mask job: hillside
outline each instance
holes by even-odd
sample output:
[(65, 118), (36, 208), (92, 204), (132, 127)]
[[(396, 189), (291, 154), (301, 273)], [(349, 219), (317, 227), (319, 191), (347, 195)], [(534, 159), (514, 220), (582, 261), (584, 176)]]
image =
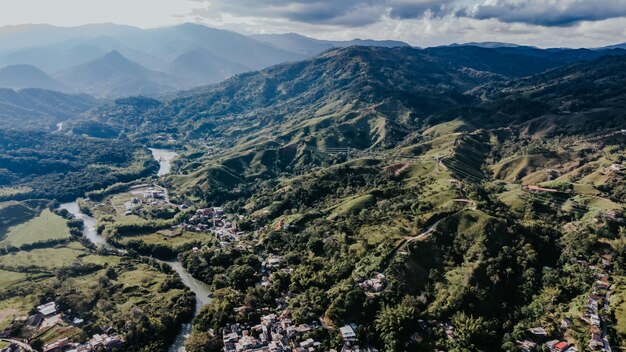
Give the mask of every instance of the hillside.
[(12, 65), (1, 68), (0, 71), (0, 87), (5, 88), (17, 89), (32, 88), (36, 88), (52, 90), (63, 90), (63, 85), (35, 66), (27, 65)]
[(191, 50), (179, 56), (170, 64), (166, 70), (169, 73), (184, 80), (181, 85), (188, 88), (218, 82), (233, 76), (233, 75), (247, 71), (247, 67), (237, 63), (229, 61), (218, 56), (206, 49), (200, 47)]
[(74, 95), (53, 91), (38, 89), (24, 89), (17, 91), (10, 89), (0, 89), (0, 119), (2, 119), (4, 129), (40, 129), (49, 130), (58, 128), (57, 124), (73, 117), (101, 104), (101, 102), (88, 95)]
[[(584, 348), (597, 337), (609, 339), (615, 347), (624, 345), (621, 313), (626, 305), (611, 295), (623, 295), (626, 275), (625, 182), (626, 145), (624, 104), (624, 56), (516, 47), (480, 47), (468, 45), (425, 49), (406, 47), (352, 47), (330, 49), (313, 58), (237, 75), (218, 84), (155, 97), (140, 96), (120, 98), (65, 121), (60, 132), (2, 133), (0, 168), (3, 201), (39, 197), (65, 200), (84, 195), (79, 207), (94, 216), (98, 233), (127, 257), (120, 262), (136, 272), (144, 255), (164, 259), (177, 258), (181, 268), (209, 287), (211, 302), (199, 311), (186, 344), (189, 352), (223, 350), (223, 335), (266, 337), (254, 327), (261, 323), (275, 330), (272, 340), (287, 330), (294, 345), (318, 343), (318, 350), (339, 350), (345, 345), (339, 328), (355, 330), (353, 343), (386, 351), (517, 351), (521, 341), (543, 345), (553, 339)], [(28, 263), (28, 257), (41, 258), (38, 270), (44, 274), (73, 262), (78, 266), (83, 250), (66, 243), (53, 248), (23, 249), (0, 257), (8, 287), (27, 280), (8, 271)], [(152, 307), (139, 295), (130, 300), (131, 314), (157, 326), (123, 332), (132, 346), (170, 325), (139, 310)], [(171, 172), (155, 179), (156, 164), (144, 146), (174, 149)], [(178, 57), (201, 72), (220, 58), (195, 46)], [(114, 266), (106, 282), (115, 283), (113, 299), (119, 301), (136, 290), (120, 267)], [(152, 303), (175, 287), (147, 277), (140, 291)], [(113, 52), (111, 70), (129, 75), (145, 71)], [(102, 315), (118, 317), (119, 306), (101, 297), (87, 305)], [(25, 228), (39, 228), (50, 219), (47, 212), (9, 233), (15, 240)], [(81, 291), (58, 301), (83, 302)], [(7, 208), (31, 217), (29, 208)], [(66, 291), (61, 277), (59, 288), (49, 294)], [(121, 332), (128, 319), (117, 319)], [(545, 329), (538, 338), (531, 328)]]
[(626, 78), (624, 71), (626, 60), (625, 56), (607, 56), (591, 62), (577, 63), (549, 71), (545, 73), (495, 86), (486, 86), (480, 89), (489, 98), (475, 109), (448, 113), (444, 119), (459, 115), (474, 123), (480, 122), (485, 127), (507, 126), (518, 123), (528, 135), (553, 134), (561, 132), (571, 133), (590, 132), (595, 129), (602, 130), (618, 129), (624, 126), (624, 111), (626, 107), (624, 98)]
[[(178, 94), (157, 110), (150, 109), (137, 116), (120, 115), (127, 107), (113, 105), (96, 110), (91, 116), (107, 115), (107, 123), (119, 126), (130, 120), (134, 126), (149, 124), (146, 128), (163, 127), (168, 124), (186, 131), (192, 130), (194, 135), (210, 134), (214, 136), (227, 135), (233, 131), (246, 134), (260, 124), (267, 127), (277, 124), (291, 127), (292, 131), (280, 128), (285, 142), (302, 130), (307, 135), (314, 131), (320, 135), (317, 139), (332, 145), (339, 136), (325, 136), (323, 131), (329, 126), (364, 126), (366, 139), (351, 146), (362, 147), (382, 142), (388, 137), (397, 143), (399, 136), (407, 134), (402, 130), (419, 128), (424, 117), (458, 106), (473, 105), (477, 97), (466, 92), (484, 83), (504, 80), (514, 67), (528, 67), (529, 73), (539, 73), (547, 67), (539, 65), (527, 66), (528, 57), (499, 54), (490, 49), (468, 50), (464, 48), (448, 49), (460, 51), (453, 59), (444, 51), (432, 49), (351, 47), (330, 51), (315, 58), (297, 63), (280, 65), (258, 72), (243, 74), (219, 84)], [(483, 62), (484, 56), (494, 59)], [(227, 126), (220, 121), (231, 121)], [(237, 127), (246, 124), (246, 129)]]
[(99, 97), (122, 96), (133, 94), (153, 95), (173, 90), (165, 74), (150, 70), (126, 58), (115, 50), (101, 57), (70, 69), (60, 74), (58, 79), (70, 85), (74, 91), (79, 91)]

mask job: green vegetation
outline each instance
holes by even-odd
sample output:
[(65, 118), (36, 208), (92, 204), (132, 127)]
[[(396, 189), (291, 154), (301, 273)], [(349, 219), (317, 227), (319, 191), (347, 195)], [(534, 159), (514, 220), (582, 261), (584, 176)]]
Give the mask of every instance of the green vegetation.
[[(220, 334), (228, 323), (257, 324), (261, 314), (289, 312), (294, 324), (324, 323), (299, 338), (313, 337), (321, 343), (319, 350), (342, 349), (338, 328), (354, 322), (359, 344), (389, 351), (515, 351), (517, 340), (531, 339), (528, 328), (544, 327), (551, 339), (568, 340), (583, 349), (589, 343), (590, 327), (579, 322), (589, 298), (599, 277), (616, 284), (609, 322), (612, 342), (623, 347), (624, 303), (623, 275), (626, 269), (626, 233), (623, 227), (626, 184), (620, 165), (626, 162), (625, 112), (626, 60), (620, 56), (543, 71), (564, 61), (525, 56), (523, 62), (505, 51), (479, 48), (391, 49), (357, 47), (332, 50), (305, 62), (287, 64), (176, 95), (165, 104), (148, 98), (129, 98), (95, 109), (74, 123), (86, 131), (104, 131), (107, 136), (119, 135), (117, 141), (41, 134), (1, 145), (7, 199), (37, 196), (61, 199), (91, 191), (80, 206), (96, 218), (98, 231), (114, 245), (129, 250), (125, 257), (101, 255), (68, 239), (12, 249), (0, 257), (0, 267), (8, 280), (1, 299), (56, 300), (61, 306), (93, 321), (95, 326), (109, 325), (124, 333), (129, 351), (164, 351), (180, 323), (191, 317), (193, 297), (168, 267), (143, 257), (178, 258), (189, 274), (211, 286), (215, 299), (196, 316), (188, 347), (191, 352), (220, 350)], [(156, 169), (141, 144), (160, 144), (171, 139), (184, 148), (171, 174), (157, 181), (168, 189), (155, 201), (144, 201), (145, 189), (160, 187), (138, 179)], [(216, 240), (205, 225), (195, 230), (191, 218), (198, 208), (221, 206), (234, 225), (232, 238)], [(0, 209), (4, 226), (35, 233), (40, 205), (11, 203)], [(50, 335), (81, 337), (61, 325)], [(374, 290), (363, 280), (384, 277), (383, 284)], [(33, 150), (24, 143), (41, 139), (47, 141)], [(563, 329), (559, 321), (566, 316), (577, 322)], [(3, 213), (19, 215), (17, 223)]]
[(37, 216), (26, 222), (9, 228), (6, 233), (1, 237), (5, 238), (0, 242), (0, 246), (12, 246), (19, 247), (25, 244), (31, 244), (35, 242), (52, 240), (65, 239), (70, 237), (69, 229), (66, 223), (66, 220), (46, 209)]
[(56, 199), (62, 201), (72, 200), (88, 191), (105, 187), (118, 182), (127, 182), (148, 175), (156, 170), (156, 163), (151, 159), (150, 152), (137, 144), (126, 140), (111, 141), (74, 136), (67, 136), (35, 131), (14, 131), (0, 130), (0, 199), (7, 200), (37, 198)]

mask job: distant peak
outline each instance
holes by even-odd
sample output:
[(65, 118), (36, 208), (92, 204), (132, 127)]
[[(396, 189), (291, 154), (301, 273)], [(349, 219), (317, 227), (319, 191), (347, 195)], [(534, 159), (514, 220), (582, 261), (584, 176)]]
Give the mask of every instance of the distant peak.
[(123, 58), (123, 56), (120, 52), (116, 50), (113, 50), (111, 51), (104, 56), (108, 57), (112, 57)]

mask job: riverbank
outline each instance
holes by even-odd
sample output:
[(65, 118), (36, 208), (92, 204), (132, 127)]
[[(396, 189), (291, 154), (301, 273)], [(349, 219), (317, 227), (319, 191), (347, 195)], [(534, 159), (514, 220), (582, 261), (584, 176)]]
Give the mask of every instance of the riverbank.
[[(164, 263), (171, 267), (178, 275), (185, 286), (191, 290), (195, 295), (195, 304), (193, 317), (195, 317), (203, 306), (210, 303), (210, 287), (204, 283), (192, 277), (177, 260), (158, 260), (159, 262)], [(65, 209), (76, 218), (82, 220), (84, 224), (83, 233), (88, 240), (98, 247), (102, 246), (109, 249), (118, 250), (107, 242), (105, 238), (97, 233), (96, 222), (95, 218), (82, 212), (76, 200), (72, 202), (60, 204), (60, 208)], [(163, 176), (171, 172), (171, 162), (178, 154), (172, 151), (161, 149), (150, 149), (155, 160), (159, 162), (160, 166), (158, 175)], [(191, 331), (191, 323), (185, 323), (181, 328), (181, 330), (168, 350), (170, 352), (185, 352), (184, 344)]]

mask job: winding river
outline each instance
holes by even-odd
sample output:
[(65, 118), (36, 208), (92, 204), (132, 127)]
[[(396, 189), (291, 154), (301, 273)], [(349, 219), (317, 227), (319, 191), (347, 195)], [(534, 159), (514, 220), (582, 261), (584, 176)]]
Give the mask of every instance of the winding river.
[[(194, 316), (199, 312), (202, 307), (210, 302), (210, 289), (208, 285), (192, 277), (184, 268), (181, 263), (175, 260), (165, 261), (160, 260), (160, 262), (168, 264), (180, 277), (182, 282), (193, 292), (195, 293), (196, 301)], [(96, 224), (96, 219), (82, 212), (76, 201), (68, 203), (60, 204), (60, 208), (65, 209), (79, 219), (83, 220), (84, 226), (83, 232), (84, 236), (97, 246), (103, 246), (107, 248), (114, 248), (104, 240), (106, 239), (97, 233)], [(160, 149), (150, 149), (155, 160), (159, 161), (160, 167), (158, 172), (158, 176), (162, 176), (168, 174), (171, 170), (171, 161), (178, 155), (175, 151)], [(169, 349), (169, 352), (185, 352), (184, 344), (191, 331), (191, 323), (183, 325), (182, 329)]]

